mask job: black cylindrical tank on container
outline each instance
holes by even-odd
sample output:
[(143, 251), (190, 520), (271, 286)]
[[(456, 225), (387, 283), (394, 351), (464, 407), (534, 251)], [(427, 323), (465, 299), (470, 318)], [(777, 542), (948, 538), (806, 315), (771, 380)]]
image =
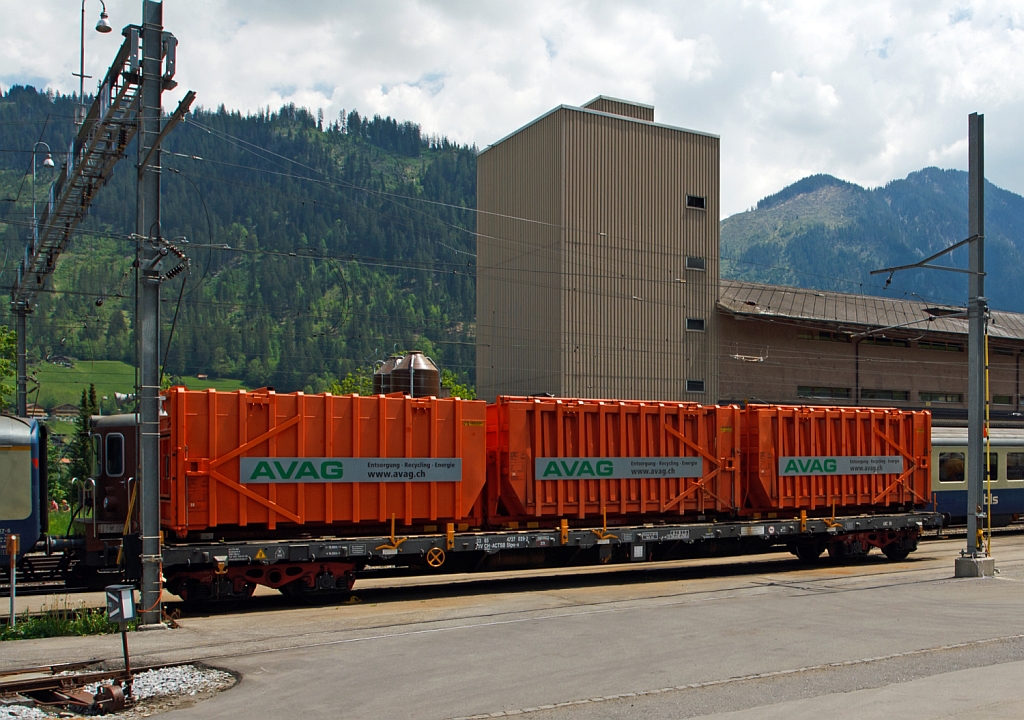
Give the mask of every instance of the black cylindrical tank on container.
[(435, 364), (420, 351), (410, 351), (400, 360), (390, 374), (391, 384), (390, 392), (403, 392), (413, 397), (427, 397), (440, 395), (440, 374)]
[(373, 373), (373, 394), (386, 394), (392, 392), (391, 373), (403, 356), (396, 354), (390, 357), (379, 366)]

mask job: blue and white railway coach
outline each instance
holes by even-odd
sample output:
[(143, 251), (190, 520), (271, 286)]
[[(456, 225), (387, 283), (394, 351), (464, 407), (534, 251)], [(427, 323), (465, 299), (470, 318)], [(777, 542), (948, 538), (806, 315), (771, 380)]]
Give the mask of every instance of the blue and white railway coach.
[[(946, 524), (961, 525), (966, 522), (967, 494), (967, 428), (939, 428), (932, 429), (932, 488), (937, 511), (943, 514)], [(992, 526), (1004, 526), (1024, 515), (1024, 429), (996, 429), (990, 429), (991, 449), (989, 460), (992, 494)]]
[(29, 552), (46, 533), (48, 520), (48, 507), (46, 475), (46, 429), (35, 420), (0, 415), (0, 567), (7, 569), (10, 563), (6, 548), (8, 534), (19, 535), (19, 555)]

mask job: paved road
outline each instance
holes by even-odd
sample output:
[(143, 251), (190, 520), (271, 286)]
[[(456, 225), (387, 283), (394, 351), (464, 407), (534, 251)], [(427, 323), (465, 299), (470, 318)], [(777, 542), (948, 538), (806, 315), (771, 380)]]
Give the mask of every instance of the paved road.
[[(137, 661), (200, 658), (243, 674), (242, 682), (232, 690), (202, 704), (168, 714), (167, 718), (236, 718), (257, 711), (268, 717), (341, 718), (452, 718), (504, 712), (551, 720), (590, 718), (843, 718), (912, 715), (933, 718), (1024, 718), (1024, 537), (1004, 538), (996, 551), (998, 579), (953, 580), (953, 558), (962, 541), (931, 543), (905, 563), (892, 565), (879, 556), (859, 565), (805, 569), (783, 555), (720, 563), (694, 562), (551, 577), (539, 572), (467, 579), (456, 587), (381, 581), (361, 591), (362, 604), (325, 608), (286, 609), (274, 598), (262, 598), (255, 613), (185, 619), (181, 630), (132, 635)], [(0, 667), (118, 655), (115, 637), (21, 642), (0, 658)]]

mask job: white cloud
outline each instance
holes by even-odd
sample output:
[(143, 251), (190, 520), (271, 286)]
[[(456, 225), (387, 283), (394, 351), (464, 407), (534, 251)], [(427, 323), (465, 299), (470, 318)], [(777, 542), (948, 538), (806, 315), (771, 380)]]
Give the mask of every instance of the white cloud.
[[(867, 185), (880, 184), (929, 164), (966, 167), (966, 114), (986, 112), (988, 178), (1024, 194), (1022, 124), (1024, 105), (1024, 11), (1013, 0), (935, 1), (736, 0), (714, 3), (625, 0), (525, 0), (514, 3), (424, 0), (389, 3), (245, 0), (165, 0), (165, 26), (179, 38), (178, 89), (166, 97), (169, 106), (187, 89), (197, 90), (200, 104), (250, 110), (291, 102), (324, 111), (328, 119), (353, 108), (419, 122), (425, 131), (484, 146), (560, 103), (576, 104), (602, 93), (655, 104), (658, 120), (721, 135), (723, 211), (733, 213), (808, 173), (825, 172)], [(0, 0), (0, 87), (24, 81), (66, 92), (77, 90), (79, 5), (61, 0)], [(122, 41), (117, 32), (102, 36), (86, 28), (86, 69), (99, 77)], [(114, 27), (139, 22), (139, 0), (106, 0)], [(87, 20), (94, 24), (100, 4), (87, 1)]]

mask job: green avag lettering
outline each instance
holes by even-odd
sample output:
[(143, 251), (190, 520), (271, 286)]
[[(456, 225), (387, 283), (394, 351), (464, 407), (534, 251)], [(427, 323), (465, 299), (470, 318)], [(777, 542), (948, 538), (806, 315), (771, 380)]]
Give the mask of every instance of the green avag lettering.
[(543, 474), (543, 477), (556, 476), (556, 477), (560, 475), (558, 464), (554, 461), (549, 461), (547, 465)]
[(298, 461), (293, 461), (289, 466), (286, 473), (280, 462), (274, 460), (274, 465), (277, 469), (280, 475), (280, 479), (285, 480), (291, 479), (292, 474), (298, 464)]
[(321, 475), (323, 479), (340, 479), (344, 477), (343, 463), (338, 461), (326, 461), (321, 464)]
[(576, 471), (579, 464), (578, 460), (572, 463), (571, 467), (564, 461), (561, 462), (561, 466), (563, 471), (566, 476), (572, 476), (576, 474)]
[(276, 479), (270, 466), (266, 461), (259, 461), (257, 464), (252, 474), (249, 479), (252, 480), (262, 477), (272, 480)]
[(314, 467), (312, 462), (304, 461), (299, 468), (299, 470), (295, 478), (297, 481), (303, 478), (308, 477), (316, 479), (320, 479)]
[(584, 475), (595, 476), (595, 473), (589, 461), (584, 460), (580, 465), (579, 469), (578, 474), (581, 478)]
[(797, 463), (792, 459), (790, 459), (787, 464), (785, 470), (785, 474), (800, 472)]

